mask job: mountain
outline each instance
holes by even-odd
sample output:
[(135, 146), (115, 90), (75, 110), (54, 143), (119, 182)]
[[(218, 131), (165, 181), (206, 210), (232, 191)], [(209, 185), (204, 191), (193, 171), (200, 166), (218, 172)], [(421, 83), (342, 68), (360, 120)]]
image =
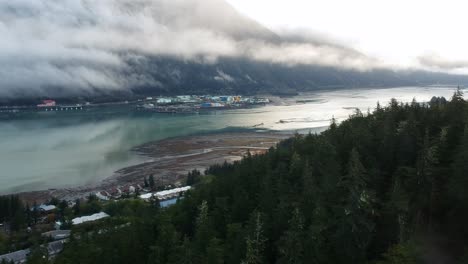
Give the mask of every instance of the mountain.
[(251, 60), (224, 58), (213, 64), (205, 64), (181, 61), (170, 58), (149, 58), (143, 63), (135, 64), (130, 75), (144, 72), (154, 80), (154, 85), (143, 85), (133, 87), (132, 91), (138, 94), (208, 94), (212, 93), (221, 94), (260, 94), (264, 93), (281, 94), (288, 94), (319, 89), (366, 87), (374, 87), (419, 86), (437, 84), (468, 85), (468, 76), (420, 71), (395, 71), (382, 69), (363, 72), (316, 65), (305, 65), (287, 66), (279, 64), (256, 62)]
[(58, 1), (47, 0), (38, 2), (12, 1), (0, 5), (0, 32), (5, 43), (0, 50), (0, 102), (48, 97), (61, 98), (92, 97), (118, 97), (134, 95), (185, 94), (209, 93), (214, 94), (245, 94), (266, 93), (285, 94), (316, 89), (347, 87), (380, 87), (414, 85), (443, 84), (468, 85), (468, 76), (429, 72), (420, 70), (395, 70), (379, 61), (341, 43), (325, 37), (304, 32), (296, 33), (276, 33), (240, 13), (223, 0), (160, 0)]

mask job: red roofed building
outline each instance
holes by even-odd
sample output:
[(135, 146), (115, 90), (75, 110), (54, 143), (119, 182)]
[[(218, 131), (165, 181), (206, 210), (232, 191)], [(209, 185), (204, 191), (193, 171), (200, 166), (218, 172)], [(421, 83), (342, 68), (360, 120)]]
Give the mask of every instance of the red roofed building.
[(43, 99), (42, 104), (38, 104), (37, 107), (51, 107), (56, 106), (56, 102), (53, 100), (44, 100)]

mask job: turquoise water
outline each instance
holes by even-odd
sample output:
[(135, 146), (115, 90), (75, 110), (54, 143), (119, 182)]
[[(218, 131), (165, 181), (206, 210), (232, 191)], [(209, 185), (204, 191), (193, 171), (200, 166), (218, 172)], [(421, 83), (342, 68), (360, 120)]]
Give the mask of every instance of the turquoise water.
[[(0, 194), (53, 188), (74, 187), (100, 181), (112, 175), (118, 169), (145, 161), (147, 159), (129, 151), (133, 147), (147, 142), (171, 137), (223, 131), (249, 130), (261, 132), (263, 130), (306, 130), (328, 126), (332, 117), (342, 121), (353, 112), (353, 108), (359, 108), (363, 111), (375, 107), (377, 100), (384, 104), (394, 97), (402, 101), (411, 101), (414, 97), (421, 101), (428, 101), (433, 95), (450, 97), (454, 88), (430, 88), (408, 87), (388, 89), (359, 89), (312, 93), (288, 99), (274, 99), (276, 104), (258, 108), (211, 112), (204, 114), (193, 114), (181, 115), (132, 113), (117, 111), (86, 113), (54, 113), (26, 116), (12, 120), (0, 120)], [(296, 104), (296, 100), (307, 100), (306, 104)], [(252, 127), (259, 124), (264, 124), (258, 128)]]

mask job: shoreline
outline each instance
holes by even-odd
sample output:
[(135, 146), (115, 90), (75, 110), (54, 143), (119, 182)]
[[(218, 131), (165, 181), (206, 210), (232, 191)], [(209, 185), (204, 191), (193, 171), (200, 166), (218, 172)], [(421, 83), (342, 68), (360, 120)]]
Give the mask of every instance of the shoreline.
[(124, 167), (118, 170), (112, 175), (96, 183), (73, 187), (52, 189), (37, 191), (10, 193), (17, 195), (24, 201), (30, 203), (42, 203), (54, 197), (61, 200), (73, 201), (101, 191), (113, 194), (117, 190), (124, 190), (130, 187), (143, 186), (144, 178), (153, 175), (157, 186), (174, 185), (181, 185), (188, 172), (196, 169), (202, 172), (210, 166), (239, 160), (246, 155), (248, 150), (253, 154), (260, 154), (266, 152), (270, 147), (274, 147), (280, 141), (288, 138), (294, 134), (290, 132), (266, 131), (259, 132), (226, 132), (177, 137), (149, 142), (133, 147), (130, 151), (148, 158), (148, 161), (128, 167)]

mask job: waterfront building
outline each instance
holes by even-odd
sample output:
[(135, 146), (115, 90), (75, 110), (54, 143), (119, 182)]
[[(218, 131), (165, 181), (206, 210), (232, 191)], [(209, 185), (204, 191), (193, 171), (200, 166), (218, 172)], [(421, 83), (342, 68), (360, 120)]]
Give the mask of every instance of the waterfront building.
[(37, 107), (51, 107), (56, 106), (56, 101), (52, 100), (44, 100), (43, 99), (42, 104), (38, 104)]

